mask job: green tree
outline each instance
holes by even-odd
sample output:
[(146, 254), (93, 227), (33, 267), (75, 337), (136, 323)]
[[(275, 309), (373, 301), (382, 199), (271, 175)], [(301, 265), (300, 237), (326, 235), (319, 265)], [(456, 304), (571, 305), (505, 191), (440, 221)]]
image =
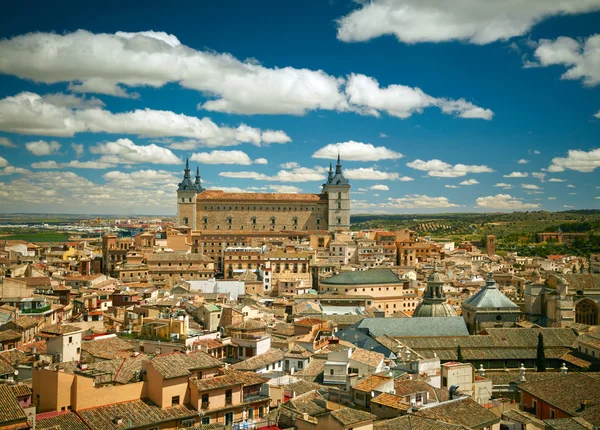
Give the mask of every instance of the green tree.
[(462, 354), (461, 347), (459, 344), (457, 347), (457, 361), (459, 362), (463, 362), (463, 358)]
[(536, 362), (537, 372), (545, 372), (546, 370), (546, 362), (544, 346), (544, 342), (542, 333), (539, 333), (538, 336), (537, 355)]

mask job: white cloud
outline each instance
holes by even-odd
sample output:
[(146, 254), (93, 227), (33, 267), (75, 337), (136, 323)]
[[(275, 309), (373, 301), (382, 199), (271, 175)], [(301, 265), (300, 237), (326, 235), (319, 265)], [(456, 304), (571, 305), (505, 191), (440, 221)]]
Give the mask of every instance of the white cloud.
[(288, 162), (280, 164), (280, 167), (284, 169), (291, 169), (296, 168), (301, 166), (296, 162)]
[(457, 204), (451, 203), (447, 197), (432, 197), (425, 195), (414, 194), (412, 195), (406, 195), (400, 198), (388, 198), (388, 202), (383, 204), (384, 207), (399, 208), (443, 208), (460, 207)]
[(557, 178), (550, 178), (549, 177), (548, 182), (554, 182), (559, 183), (566, 182), (566, 180)]
[(4, 158), (0, 156), (0, 167), (4, 167), (9, 165), (9, 162)]
[(469, 186), (479, 184), (479, 182), (475, 179), (471, 179), (463, 181), (458, 185), (462, 185)]
[(351, 74), (346, 85), (346, 93), (351, 106), (354, 106), (359, 113), (367, 115), (379, 116), (381, 112), (385, 112), (389, 115), (404, 119), (409, 117), (414, 113), (422, 113), (423, 109), (429, 107), (438, 107), (446, 114), (454, 114), (463, 118), (477, 118), (489, 120), (493, 118), (493, 112), (474, 105), (463, 99), (455, 100), (433, 97), (426, 94), (419, 88), (414, 88), (402, 85), (390, 85), (386, 88), (380, 87), (378, 81), (373, 78), (360, 74)]
[[(317, 109), (341, 111), (378, 109), (374, 106), (349, 106), (348, 98), (357, 91), (350, 83), (352, 76), (347, 79), (330, 75), (321, 70), (300, 69), (291, 67), (264, 67), (253, 59), (242, 62), (231, 55), (207, 51), (200, 51), (184, 45), (173, 35), (152, 31), (135, 33), (95, 34), (82, 30), (66, 34), (44, 33), (29, 33), (0, 41), (0, 73), (49, 84), (68, 81), (70, 91), (81, 93), (97, 93), (134, 98), (140, 97), (131, 89), (144, 86), (158, 88), (170, 83), (176, 83), (185, 88), (196, 90), (212, 98), (197, 107), (204, 110), (243, 114), (288, 114), (301, 115)], [(482, 117), (489, 119), (491, 111), (479, 108), (462, 99), (452, 100), (430, 98), (447, 113), (454, 113), (465, 118)], [(281, 137), (272, 137), (268, 132), (263, 138), (265, 143), (281, 142)], [(65, 104), (64, 97), (56, 103)], [(412, 111), (419, 106), (408, 106)]]
[(542, 153), (538, 150), (529, 150), (528, 153), (531, 154), (535, 155), (539, 155)]
[(254, 164), (259, 164), (264, 165), (268, 164), (268, 160), (265, 158), (258, 158), (254, 160)]
[(508, 175), (503, 175), (504, 178), (525, 178), (529, 176), (530, 175), (526, 172), (513, 172)]
[(391, 159), (398, 159), (404, 156), (400, 153), (389, 149), (383, 146), (376, 147), (372, 144), (353, 141), (349, 141), (339, 143), (329, 144), (315, 152), (311, 158), (336, 159), (339, 153), (343, 160), (360, 161), (377, 161)]
[(511, 196), (507, 194), (498, 194), (494, 196), (483, 196), (476, 199), (476, 207), (482, 208), (499, 209), (534, 209), (540, 207), (540, 204), (525, 203), (520, 199)]
[(97, 98), (93, 97), (86, 98), (85, 96), (81, 97), (76, 95), (71, 94), (59, 93), (54, 93), (52, 94), (46, 94), (42, 96), (45, 101), (53, 105), (58, 107), (77, 108), (81, 109), (84, 108), (88, 108), (101, 107), (105, 106), (104, 102)]
[(546, 173), (540, 172), (534, 172), (533, 171), (532, 176), (538, 179), (542, 182), (544, 182), (547, 175)]
[(389, 187), (386, 185), (381, 184), (377, 184), (370, 187), (368, 188), (371, 190), (385, 191), (389, 191)]
[[(19, 167), (9, 165), (4, 168), (0, 170), (0, 176), (6, 176), (14, 174), (32, 174), (30, 173), (32, 172), (27, 169)], [(3, 186), (5, 185), (4, 183)]]
[(338, 39), (347, 42), (360, 42), (386, 35), (395, 35), (398, 40), (405, 43), (461, 41), (482, 45), (526, 34), (535, 24), (552, 16), (577, 14), (594, 11), (600, 9), (600, 3), (596, 0), (569, 2), (558, 0), (533, 1), (529, 0), (514, 0), (491, 2), (484, 0), (460, 0), (452, 2), (433, 0), (425, 2), (417, 0), (373, 0), (369, 2), (359, 2), (360, 7), (338, 20)]
[(555, 200), (558, 198), (554, 197), (548, 197), (548, 200)]
[(568, 183), (567, 188), (575, 188), (577, 187), (571, 184), (569, 184)]
[(278, 143), (286, 143), (291, 142), (291, 138), (284, 132), (280, 130), (264, 130), (261, 135), (262, 140), (265, 144)]
[(575, 208), (575, 206), (569, 205), (563, 205), (564, 208), (570, 209)]
[(29, 142), (25, 144), (26, 149), (31, 153), (36, 156), (44, 156), (54, 154), (61, 150), (61, 144), (55, 141), (47, 142), (43, 140), (38, 140), (40, 141), (35, 141)]
[(83, 155), (84, 151), (84, 146), (85, 145), (81, 144), (72, 143), (71, 146), (77, 157), (79, 157)]
[(97, 161), (88, 161), (82, 162), (78, 160), (73, 160), (69, 162), (58, 163), (52, 159), (48, 161), (32, 163), (31, 166), (36, 169), (57, 169), (68, 168), (91, 169), (103, 169), (114, 168), (116, 164)]
[(460, 164), (452, 165), (437, 159), (433, 159), (428, 161), (418, 159), (406, 164), (409, 167), (418, 170), (427, 171), (429, 176), (438, 177), (447, 177), (449, 178), (466, 176), (469, 173), (484, 173), (493, 172), (492, 169), (485, 165), (470, 165)]
[(575, 192), (570, 192), (569, 195), (577, 195), (577, 193)]
[(600, 119), (600, 109), (595, 115), (594, 113), (594, 117)]
[(245, 152), (237, 150), (230, 151), (216, 150), (213, 151), (193, 154), (190, 159), (204, 164), (229, 164), (248, 165), (252, 164), (252, 160)]
[[(379, 136), (381, 138), (386, 138), (390, 137), (388, 135), (384, 133), (380, 133)], [(597, 115), (600, 115), (600, 111), (599, 114)]]
[(553, 172), (561, 172), (567, 169), (575, 170), (581, 172), (591, 172), (600, 166), (600, 148), (591, 150), (588, 152), (581, 150), (569, 150), (567, 157), (558, 157), (552, 159), (552, 164), (549, 166), (548, 171)]
[(516, 162), (519, 164), (527, 164), (531, 161), (525, 159), (521, 159)]
[(524, 189), (535, 190), (539, 190), (542, 189), (538, 186), (534, 184), (521, 184), (521, 187)]
[(397, 172), (385, 172), (377, 170), (373, 168), (358, 168), (356, 169), (345, 169), (343, 172), (345, 177), (349, 179), (356, 180), (391, 180), (408, 181), (412, 181), (413, 179), (406, 176), (402, 177), (401, 178)]
[(539, 62), (540, 66), (562, 65), (568, 69), (561, 77), (567, 80), (575, 80), (582, 79), (584, 84), (588, 86), (594, 86), (600, 84), (600, 34), (596, 34), (588, 38), (584, 41), (580, 41), (567, 37), (559, 37), (554, 40), (544, 39), (540, 40), (534, 54)]
[(303, 190), (295, 186), (287, 185), (269, 185), (269, 189), (277, 193), (294, 193), (294, 194), (298, 193)]
[(497, 187), (505, 189), (511, 189), (514, 187), (510, 184), (506, 183), (497, 183), (493, 186), (496, 187)]
[(220, 172), (219, 175), (223, 177), (242, 179), (249, 179), (267, 181), (290, 182), (302, 182), (319, 181), (324, 180), (326, 169), (321, 167), (310, 168), (302, 167), (296, 167), (290, 170), (279, 170), (276, 175), (272, 176), (257, 172), (251, 171), (229, 172)]
[(112, 142), (100, 143), (94, 146), (90, 147), (90, 152), (94, 154), (98, 154), (102, 155), (100, 161), (115, 164), (129, 164), (140, 163), (163, 164), (181, 164), (182, 160), (175, 155), (172, 151), (154, 144), (146, 145), (137, 145), (129, 139), (122, 138)]
[(12, 148), (16, 148), (18, 146), (8, 138), (4, 137), (0, 137), (0, 147)]
[(460, 188), (459, 186), (455, 185), (450, 185), (446, 184), (445, 187), (446, 188), (455, 189)]
[[(262, 140), (261, 130), (242, 124), (236, 128), (219, 127), (209, 118), (198, 118), (172, 112), (148, 109), (119, 113), (112, 113), (101, 108), (75, 109), (53, 105), (36, 93), (23, 92), (0, 100), (0, 130), (17, 133), (56, 136), (71, 136), (81, 132), (124, 134), (133, 134), (150, 137), (178, 136), (196, 139), (202, 147), (236, 146), (242, 143), (251, 143), (257, 146), (268, 143)], [(277, 137), (274, 131), (268, 131), (269, 144)], [(282, 141), (287, 137), (284, 132), (277, 132)]]

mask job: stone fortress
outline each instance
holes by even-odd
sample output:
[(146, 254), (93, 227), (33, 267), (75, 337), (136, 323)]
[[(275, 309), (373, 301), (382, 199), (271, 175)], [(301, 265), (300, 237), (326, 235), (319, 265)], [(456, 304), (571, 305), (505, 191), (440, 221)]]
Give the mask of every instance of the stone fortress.
[(297, 231), (301, 232), (314, 231), (331, 231), (348, 230), (350, 226), (350, 185), (343, 173), (339, 154), (334, 172), (331, 163), (327, 180), (319, 194), (268, 193), (233, 193), (220, 190), (206, 190), (202, 186), (198, 167), (194, 182), (190, 174), (189, 161), (186, 161), (183, 181), (179, 184), (177, 192), (177, 225), (187, 226), (194, 230), (205, 231), (226, 230), (243, 231)]

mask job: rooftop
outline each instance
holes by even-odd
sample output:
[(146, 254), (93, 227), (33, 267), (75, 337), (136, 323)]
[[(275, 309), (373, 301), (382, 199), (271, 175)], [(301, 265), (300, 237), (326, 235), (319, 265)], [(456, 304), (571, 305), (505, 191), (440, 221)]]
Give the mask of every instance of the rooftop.
[(200, 203), (204, 201), (220, 201), (225, 200), (233, 202), (239, 202), (243, 201), (254, 202), (275, 201), (279, 202), (283, 201), (306, 202), (315, 202), (322, 201), (327, 199), (326, 195), (320, 194), (302, 194), (280, 193), (233, 193), (225, 192), (222, 190), (206, 190), (197, 195), (196, 199)]
[(437, 404), (431, 407), (423, 408), (416, 412), (415, 415), (438, 420), (453, 424), (458, 424), (468, 428), (480, 428), (485, 426), (489, 426), (500, 421), (500, 417), (497, 417), (494, 413), (480, 405), (469, 397), (466, 397)]
[(404, 284), (405, 281), (399, 279), (391, 269), (372, 269), (374, 270), (358, 271), (346, 271), (319, 282), (323, 285), (361, 285), (384, 284)]
[(195, 370), (200, 370), (209, 368), (220, 367), (223, 363), (219, 360), (202, 351), (197, 351), (186, 354), (180, 352), (176, 352), (168, 354), (159, 355), (153, 358), (150, 363), (161, 375), (165, 379), (180, 377), (190, 375), (190, 371)]
[(331, 411), (331, 415), (338, 421), (345, 426), (351, 426), (355, 425), (369, 421), (371, 422), (377, 419), (377, 416), (368, 412), (362, 411), (357, 409), (349, 408), (344, 408)]

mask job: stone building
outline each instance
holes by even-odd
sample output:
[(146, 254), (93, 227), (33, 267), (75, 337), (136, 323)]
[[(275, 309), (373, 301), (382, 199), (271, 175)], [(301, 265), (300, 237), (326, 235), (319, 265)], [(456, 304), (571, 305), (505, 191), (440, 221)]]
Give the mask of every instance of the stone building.
[(477, 293), (462, 303), (462, 314), (469, 329), (469, 333), (475, 334), (487, 328), (506, 328), (516, 326), (516, 322), (520, 319), (521, 312), (519, 306), (514, 303), (501, 292), (496, 285), (491, 272), (489, 272), (485, 287), (481, 288)]
[(447, 303), (445, 295), (442, 288), (444, 283), (441, 279), (439, 273), (436, 272), (437, 266), (428, 278), (426, 289), (423, 296), (423, 300), (417, 307), (414, 312), (413, 317), (439, 317), (456, 316), (456, 312), (452, 306)]
[(325, 231), (348, 230), (350, 223), (350, 184), (343, 174), (339, 155), (335, 171), (331, 165), (327, 180), (319, 194), (263, 193), (231, 193), (220, 190), (206, 190), (202, 187), (198, 169), (194, 183), (192, 181), (188, 162), (184, 171), (184, 178), (177, 189), (177, 225), (190, 226), (193, 230), (208, 231), (300, 231)]

